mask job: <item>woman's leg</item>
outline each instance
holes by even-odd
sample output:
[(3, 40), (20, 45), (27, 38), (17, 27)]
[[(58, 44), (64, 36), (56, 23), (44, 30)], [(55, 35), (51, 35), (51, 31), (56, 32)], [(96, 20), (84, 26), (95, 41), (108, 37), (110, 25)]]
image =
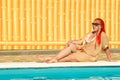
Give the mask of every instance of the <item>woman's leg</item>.
[(77, 51), (76, 50), (76, 45), (71, 43), (68, 47), (65, 48), (57, 54), (54, 58), (49, 61), (50, 62), (56, 62), (60, 59), (65, 57), (71, 54), (71, 52)]
[(69, 55), (62, 58), (57, 61), (59, 62), (78, 62), (77, 59), (72, 55), (75, 53), (73, 53), (69, 54)]
[(78, 52), (80, 53), (72, 53), (69, 55), (65, 57), (58, 60), (58, 62), (92, 62), (96, 61), (96, 58), (93, 57), (83, 52)]

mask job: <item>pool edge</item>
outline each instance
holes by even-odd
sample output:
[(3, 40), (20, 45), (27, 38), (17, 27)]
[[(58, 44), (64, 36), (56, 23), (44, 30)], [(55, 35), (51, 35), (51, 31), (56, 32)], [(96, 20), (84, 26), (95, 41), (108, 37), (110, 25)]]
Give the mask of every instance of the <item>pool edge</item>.
[(114, 62), (100, 61), (96, 62), (66, 62), (52, 63), (47, 63), (33, 62), (6, 62), (0, 63), (0, 69), (7, 68), (40, 68), (55, 67), (78, 67), (93, 66), (120, 66), (120, 61)]

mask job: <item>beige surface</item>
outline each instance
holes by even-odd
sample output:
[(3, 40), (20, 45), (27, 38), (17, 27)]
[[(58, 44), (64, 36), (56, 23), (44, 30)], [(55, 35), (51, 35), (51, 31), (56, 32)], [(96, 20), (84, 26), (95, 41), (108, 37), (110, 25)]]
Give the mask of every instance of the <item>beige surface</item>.
[[(34, 62), (41, 61), (38, 59), (38, 55), (39, 55), (40, 58), (46, 57), (50, 57), (50, 58), (56, 55), (54, 54), (16, 54), (11, 55), (5, 54), (7, 55), (0, 55), (1, 56), (0, 61), (1, 62)], [(118, 60), (120, 60), (120, 53), (111, 53), (113, 59)], [(99, 59), (100, 60), (107, 60), (105, 53), (102, 53)]]

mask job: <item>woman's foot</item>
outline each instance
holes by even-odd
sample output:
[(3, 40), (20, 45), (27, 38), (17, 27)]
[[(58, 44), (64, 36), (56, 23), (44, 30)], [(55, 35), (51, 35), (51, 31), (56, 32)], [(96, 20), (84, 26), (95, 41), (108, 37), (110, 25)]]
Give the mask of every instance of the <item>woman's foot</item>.
[(50, 59), (52, 60), (48, 60), (47, 63), (54, 63), (58, 62), (57, 59)]
[(49, 57), (45, 57), (47, 56), (40, 55), (39, 57), (38, 55), (39, 62), (47, 62), (51, 60), (51, 58)]

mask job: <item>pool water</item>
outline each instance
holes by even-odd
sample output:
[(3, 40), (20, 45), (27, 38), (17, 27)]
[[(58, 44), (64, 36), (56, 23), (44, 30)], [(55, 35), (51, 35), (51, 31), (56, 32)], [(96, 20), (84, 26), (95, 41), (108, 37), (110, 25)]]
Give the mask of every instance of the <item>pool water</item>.
[(44, 68), (12, 68), (4, 69), (0, 69), (0, 80), (120, 80), (120, 66), (100, 66), (102, 67), (98, 66), (94, 66), (90, 67), (60, 67)]

